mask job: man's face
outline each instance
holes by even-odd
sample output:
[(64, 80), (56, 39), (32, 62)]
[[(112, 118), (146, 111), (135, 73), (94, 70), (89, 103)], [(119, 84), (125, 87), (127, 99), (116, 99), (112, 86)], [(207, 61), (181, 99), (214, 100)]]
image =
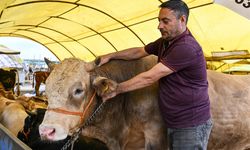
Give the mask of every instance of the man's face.
[(171, 40), (175, 37), (182, 33), (184, 31), (185, 31), (184, 27), (186, 27), (185, 22), (185, 17), (183, 16), (178, 19), (177, 19), (174, 11), (167, 8), (161, 8), (160, 12), (159, 13), (159, 18), (158, 16), (159, 23), (158, 28), (160, 31), (163, 39), (170, 40)]

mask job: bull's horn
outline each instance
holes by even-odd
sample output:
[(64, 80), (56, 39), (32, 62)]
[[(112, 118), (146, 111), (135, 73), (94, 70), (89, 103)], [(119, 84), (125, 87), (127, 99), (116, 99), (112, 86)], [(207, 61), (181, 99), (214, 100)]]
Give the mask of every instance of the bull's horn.
[(57, 65), (48, 59), (44, 57), (44, 60), (48, 66), (51, 72), (55, 67)]

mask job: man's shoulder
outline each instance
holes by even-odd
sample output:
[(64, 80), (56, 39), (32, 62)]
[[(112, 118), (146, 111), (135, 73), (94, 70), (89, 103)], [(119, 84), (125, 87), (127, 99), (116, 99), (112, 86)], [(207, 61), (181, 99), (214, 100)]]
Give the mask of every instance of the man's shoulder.
[(183, 36), (177, 43), (176, 41), (176, 45), (180, 46), (183, 45), (184, 47), (188, 49), (188, 48), (200, 50), (202, 49), (200, 45), (196, 39), (191, 35), (186, 35), (188, 36)]

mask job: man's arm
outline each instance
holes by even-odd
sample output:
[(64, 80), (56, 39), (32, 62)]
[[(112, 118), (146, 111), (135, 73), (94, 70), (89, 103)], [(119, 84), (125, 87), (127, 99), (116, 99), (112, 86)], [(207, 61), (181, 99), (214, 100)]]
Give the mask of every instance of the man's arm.
[(173, 71), (163, 64), (161, 63), (159, 63), (149, 70), (138, 75), (130, 79), (119, 84), (118, 85), (115, 91), (113, 91), (102, 96), (102, 97), (104, 101), (113, 97), (121, 93), (123, 93), (146, 87), (150, 85), (159, 80), (159, 79), (172, 73)]
[(116, 52), (107, 54), (102, 56), (100, 56), (101, 60), (100, 64), (98, 65), (100, 66), (108, 62), (113, 59), (118, 59), (129, 60), (138, 59), (146, 56), (149, 55), (145, 50), (144, 47), (134, 47), (136, 48), (131, 48)]

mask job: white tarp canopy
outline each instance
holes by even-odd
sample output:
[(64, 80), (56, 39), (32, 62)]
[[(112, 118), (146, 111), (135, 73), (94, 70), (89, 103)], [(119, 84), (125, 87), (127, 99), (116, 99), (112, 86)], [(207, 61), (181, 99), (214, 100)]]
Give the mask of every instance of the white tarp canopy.
[(249, 9), (250, 11), (250, 1), (248, 0), (249, 1), (245, 0), (215, 0), (215, 3), (217, 3), (226, 7), (249, 19), (250, 19), (250, 14)]
[(20, 52), (12, 50), (2, 45), (0, 45), (0, 68), (23, 68), (22, 63), (22, 61), (20, 57), (19, 56)]

